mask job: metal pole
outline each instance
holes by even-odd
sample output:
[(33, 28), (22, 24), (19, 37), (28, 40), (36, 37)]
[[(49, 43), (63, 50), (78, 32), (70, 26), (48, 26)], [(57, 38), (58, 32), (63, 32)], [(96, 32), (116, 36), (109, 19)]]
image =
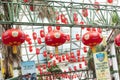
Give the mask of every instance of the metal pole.
[[(113, 42), (110, 46), (111, 55), (114, 55), (116, 57), (112, 57), (113, 65), (113, 70), (117, 70), (118, 71), (118, 64), (116, 56), (115, 46)], [(114, 73), (113, 76), (115, 79), (116, 80), (120, 80), (120, 77), (118, 72)]]

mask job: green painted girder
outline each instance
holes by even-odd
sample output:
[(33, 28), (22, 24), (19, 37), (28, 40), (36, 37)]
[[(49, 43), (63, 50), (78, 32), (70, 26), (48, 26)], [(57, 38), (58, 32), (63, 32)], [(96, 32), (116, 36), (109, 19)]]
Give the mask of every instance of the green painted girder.
[[(82, 21), (84, 22), (84, 28), (85, 27), (93, 27), (110, 28), (119, 28), (119, 19), (118, 21), (113, 23), (112, 21), (113, 17), (113, 12), (115, 11), (117, 12), (117, 16), (119, 17), (118, 13), (120, 12), (120, 6), (106, 5), (100, 5), (99, 4), (100, 8), (97, 12), (95, 8), (94, 9), (94, 4), (80, 3), (70, 2), (54, 1), (44, 1), (49, 4), (46, 4), (48, 5), (37, 3), (38, 4), (32, 3), (16, 2), (2, 2), (0, 3), (1, 7), (0, 7), (2, 10), (2, 6), (5, 4), (7, 5), (8, 9), (8, 11), (9, 19), (5, 19), (7, 18), (4, 13), (5, 12), (0, 12), (0, 24), (4, 24), (21, 25), (26, 25), (43, 26), (56, 26), (60, 25), (62, 27), (79, 27), (83, 26), (83, 25), (79, 24), (81, 20)], [(30, 5), (32, 5), (36, 8), (34, 9), (38, 8), (42, 9), (43, 7), (52, 8), (56, 13), (56, 11), (60, 13), (58, 14), (65, 14), (68, 20), (68, 24), (61, 23), (59, 24), (55, 23), (57, 22), (55, 19), (56, 15), (55, 14), (52, 18), (51, 16), (49, 21), (45, 19), (38, 18), (38, 14), (41, 10), (37, 11), (39, 10), (31, 11), (29, 8)], [(83, 7), (88, 9), (88, 17), (83, 17), (82, 12)], [(73, 14), (76, 13), (78, 14), (78, 24), (74, 24), (73, 18)], [(50, 13), (49, 9), (48, 12), (49, 13)]]

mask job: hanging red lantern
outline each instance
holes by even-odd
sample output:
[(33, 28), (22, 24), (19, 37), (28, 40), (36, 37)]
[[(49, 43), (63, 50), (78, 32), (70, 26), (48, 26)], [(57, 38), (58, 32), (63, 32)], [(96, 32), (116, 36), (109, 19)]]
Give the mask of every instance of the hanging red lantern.
[(71, 71), (72, 70), (69, 66), (69, 71)]
[(77, 69), (76, 65), (75, 67), (74, 65), (74, 71), (78, 70)]
[(78, 62), (82, 61), (81, 60), (79, 56), (78, 58)]
[(70, 35), (66, 35), (66, 40), (69, 41), (70, 41)]
[(85, 58), (86, 57), (82, 56), (82, 60), (84, 63), (85, 59)]
[(111, 4), (112, 2), (113, 4), (113, 0), (107, 0), (107, 2)]
[[(59, 30), (60, 30), (60, 26), (56, 26), (56, 29)], [(56, 22), (56, 24), (59, 24), (59, 22)]]
[(77, 56), (80, 56), (80, 50), (77, 50)]
[(53, 54), (51, 52), (49, 56), (50, 58), (51, 60), (53, 58)]
[(61, 22), (63, 22), (64, 24), (65, 20), (65, 15), (63, 14), (61, 14)]
[(34, 40), (38, 39), (37, 38), (37, 34), (38, 33), (34, 32), (32, 34)]
[(25, 4), (27, 1), (28, 3), (28, 0), (23, 0)]
[(63, 61), (61, 60), (61, 56), (59, 56), (58, 59), (59, 62)]
[(78, 17), (77, 13), (74, 13), (73, 15), (73, 19), (75, 24), (78, 24)]
[(87, 47), (85, 46), (84, 45), (83, 50), (86, 54), (87, 50)]
[(41, 38), (45, 37), (45, 35), (44, 30), (40, 30), (40, 34)]
[(67, 52), (66, 54), (66, 58), (68, 61), (69, 58), (69, 54)]
[(29, 49), (29, 51), (32, 52), (33, 50), (32, 46), (30, 44)]
[(73, 51), (72, 53), (71, 51), (70, 56), (71, 58), (75, 58)]
[(64, 62), (65, 58), (65, 57), (66, 56), (62, 55), (62, 59)]
[(40, 49), (38, 48), (36, 48), (36, 55), (40, 54)]
[(31, 39), (28, 43), (30, 46), (32, 43)]
[(119, 34), (115, 37), (114, 42), (116, 45), (116, 46), (120, 46), (120, 34)]
[(45, 50), (43, 53), (44, 58), (45, 57), (47, 57), (47, 52)]
[(40, 44), (41, 44), (41, 38), (39, 36), (37, 39), (37, 43)]
[(40, 65), (37, 65), (37, 68), (40, 72), (41, 70), (41, 69)]
[(94, 4), (94, 8), (96, 9), (97, 12), (100, 8), (100, 6), (99, 2), (95, 2)]
[[(81, 20), (80, 25), (84, 25), (84, 22), (82, 21)], [(83, 29), (84, 29), (84, 26), (80, 27)]]
[(48, 26), (48, 32), (51, 32), (52, 30), (52, 26)]
[(45, 41), (46, 45), (50, 46), (54, 46), (55, 48), (55, 53), (58, 53), (58, 46), (59, 46), (65, 43), (66, 41), (66, 35), (62, 32), (59, 30), (54, 30), (50, 32), (45, 36)]
[(103, 39), (100, 33), (94, 31), (90, 31), (86, 33), (85, 33), (82, 38), (82, 40), (83, 44), (91, 47), (93, 52), (95, 52), (95, 48), (94, 47), (102, 42)]
[(2, 41), (5, 45), (10, 46), (12, 46), (13, 50), (13, 53), (17, 53), (17, 46), (21, 45), (25, 40), (25, 36), (24, 32), (20, 31), (22, 30), (16, 29), (10, 29), (2, 33)]
[(29, 6), (31, 7), (29, 7), (31, 11), (34, 11), (35, 10), (35, 6), (31, 5)]
[(84, 17), (88, 17), (88, 9), (87, 8), (83, 8), (82, 10), (82, 14)]
[(82, 64), (79, 64), (79, 68), (81, 69), (82, 68)]
[(80, 40), (80, 35), (78, 34), (76, 34), (76, 40)]
[(91, 28), (86, 28), (87, 31), (91, 31)]
[(27, 33), (25, 36), (25, 39), (28, 43), (31, 39)]

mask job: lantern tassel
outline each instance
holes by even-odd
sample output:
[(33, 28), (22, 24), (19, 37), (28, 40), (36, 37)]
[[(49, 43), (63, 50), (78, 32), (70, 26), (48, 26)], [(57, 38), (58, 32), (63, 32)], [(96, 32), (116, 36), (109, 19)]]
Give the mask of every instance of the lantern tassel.
[(92, 52), (95, 53), (96, 53), (96, 48), (94, 47), (92, 47)]
[(16, 54), (17, 52), (17, 46), (13, 46), (13, 53)]
[(12, 64), (9, 65), (10, 68), (10, 72), (13, 77), (13, 69)]
[(55, 53), (58, 54), (58, 46), (56, 46), (55, 49)]

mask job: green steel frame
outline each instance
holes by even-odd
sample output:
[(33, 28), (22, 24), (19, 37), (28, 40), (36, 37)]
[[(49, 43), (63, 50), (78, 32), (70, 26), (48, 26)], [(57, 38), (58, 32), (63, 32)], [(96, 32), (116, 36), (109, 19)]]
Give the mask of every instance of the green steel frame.
[[(38, 18), (38, 11), (31, 11), (29, 10), (29, 6), (32, 5), (36, 7), (40, 8), (47, 5), (44, 4), (29, 3), (19, 2), (1, 2), (0, 5), (7, 4), (9, 8), (8, 9), (9, 12), (8, 13), (10, 17), (10, 19), (8, 20), (0, 20), (0, 24), (4, 24), (21, 25), (26, 25), (43, 26), (55, 26), (60, 25), (62, 27), (66, 26), (67, 27), (79, 27), (84, 25), (78, 24), (74, 24), (73, 19), (73, 17), (71, 17), (75, 11), (78, 15), (79, 20), (80, 19), (79, 21), (84, 21), (85, 25), (83, 26), (88, 27), (93, 27), (110, 28), (118, 28), (120, 27), (118, 24), (117, 26), (111, 22), (112, 17), (112, 13), (115, 11), (120, 12), (120, 8), (119, 8), (120, 6), (106, 5), (100, 5), (100, 7), (99, 11), (96, 11), (95, 7), (94, 9), (94, 4), (81, 3), (71, 2), (54, 1), (45, 1), (49, 4), (47, 6), (48, 8), (50, 7), (54, 8), (54, 10), (59, 12), (60, 13), (66, 14), (65, 15), (68, 19), (68, 24), (56, 24), (55, 17), (55, 15), (53, 19), (52, 17), (50, 23), (49, 21), (45, 22), (44, 20), (44, 22)], [(87, 8), (89, 12), (88, 11), (89, 16), (85, 18), (85, 17), (82, 16), (81, 11), (81, 10), (86, 7)], [(25, 21), (21, 21), (21, 18), (23, 14), (27, 20)], [(0, 8), (2, 9), (2, 5)], [(16, 10), (16, 12), (13, 11)], [(1, 11), (0, 13), (2, 13)], [(4, 13), (3, 14), (4, 16)]]

